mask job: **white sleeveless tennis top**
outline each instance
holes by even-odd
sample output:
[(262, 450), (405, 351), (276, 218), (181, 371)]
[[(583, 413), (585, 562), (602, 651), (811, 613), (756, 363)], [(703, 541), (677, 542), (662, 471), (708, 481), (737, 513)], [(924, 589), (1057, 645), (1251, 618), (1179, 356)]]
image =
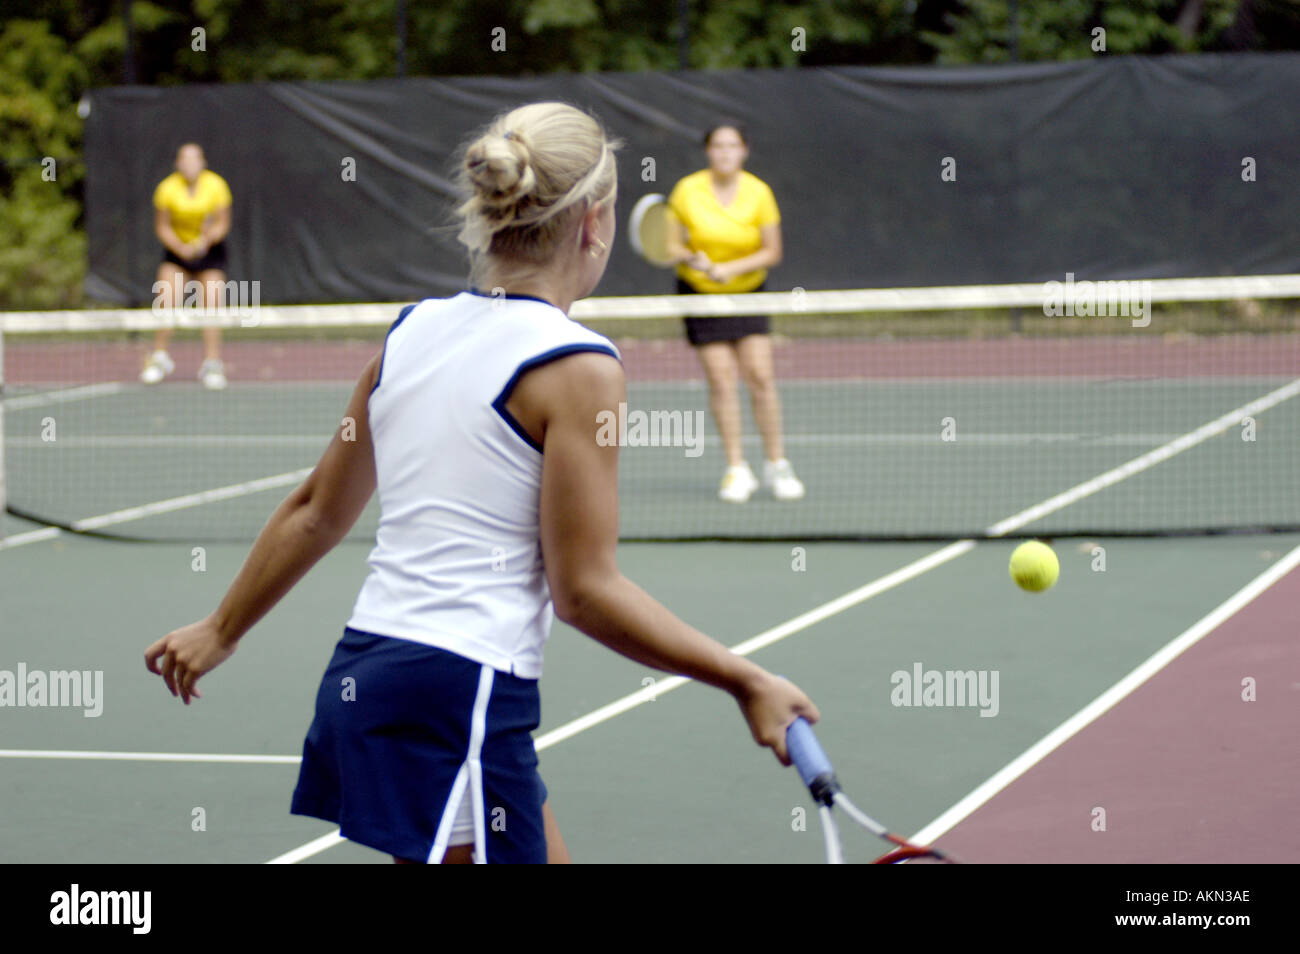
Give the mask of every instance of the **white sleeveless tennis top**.
[(500, 671), (531, 679), (541, 677), (543, 650), (554, 616), (540, 545), (539, 515), (542, 451), (504, 407), (514, 387), (525, 371), (574, 352), (600, 352), (620, 357), (612, 343), (540, 299), (520, 296), (497, 298), (465, 291), (450, 299), (427, 299), (403, 312), (388, 333), (378, 379), (368, 404), (381, 513), (376, 543), (368, 559), (370, 569), (347, 625), (355, 629), (437, 646)]

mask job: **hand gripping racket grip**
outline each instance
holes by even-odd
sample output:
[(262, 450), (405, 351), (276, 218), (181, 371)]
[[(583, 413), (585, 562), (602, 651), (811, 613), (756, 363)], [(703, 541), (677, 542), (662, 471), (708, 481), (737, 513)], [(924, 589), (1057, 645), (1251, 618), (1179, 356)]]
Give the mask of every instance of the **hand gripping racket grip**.
[(819, 743), (810, 724), (802, 717), (798, 717), (787, 730), (787, 746), (790, 757), (815, 800), (822, 804), (830, 805), (839, 787), (832, 765)]

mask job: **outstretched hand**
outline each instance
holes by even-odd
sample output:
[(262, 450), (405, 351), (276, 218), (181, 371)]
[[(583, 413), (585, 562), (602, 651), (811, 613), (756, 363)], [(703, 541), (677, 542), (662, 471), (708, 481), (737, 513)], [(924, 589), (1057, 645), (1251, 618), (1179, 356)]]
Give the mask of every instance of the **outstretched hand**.
[(188, 706), (191, 698), (202, 698), (196, 686), (197, 680), (220, 664), (234, 652), (235, 646), (225, 644), (214, 622), (208, 618), (175, 630), (153, 644), (146, 650), (145, 660), (148, 671), (161, 675), (173, 697), (179, 695)]

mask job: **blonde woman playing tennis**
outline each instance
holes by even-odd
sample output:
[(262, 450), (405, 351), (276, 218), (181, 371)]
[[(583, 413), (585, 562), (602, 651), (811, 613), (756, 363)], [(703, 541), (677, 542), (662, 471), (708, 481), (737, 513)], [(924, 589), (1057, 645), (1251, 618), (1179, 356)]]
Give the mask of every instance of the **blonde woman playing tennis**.
[[(468, 146), (463, 158), (462, 240), (471, 251), (473, 288), (448, 299), (428, 299), (405, 310), (359, 380), (345, 416), (356, 425), (354, 441), (337, 433), (311, 476), (273, 514), (221, 604), (210, 616), (166, 635), (146, 650), (146, 665), (187, 703), (198, 696), (196, 681), (234, 652), (239, 640), (350, 528), (377, 487), (382, 514), (369, 572), (319, 689), (291, 811), (339, 823), (343, 836), (409, 862), (537, 862), (569, 860), (539, 772), (531, 733), (538, 725), (543, 649), (554, 615), (636, 662), (722, 688), (735, 698), (755, 740), (788, 764), (784, 732), (798, 714), (817, 720), (817, 710), (802, 691), (688, 626), (620, 573), (616, 562), (618, 448), (597, 440), (597, 416), (626, 400), (623, 368), (611, 342), (567, 318), (572, 302), (591, 293), (604, 272), (615, 233), (616, 150), (594, 118), (565, 104), (539, 102), (499, 116)], [(505, 827), (490, 823), (504, 811)]]

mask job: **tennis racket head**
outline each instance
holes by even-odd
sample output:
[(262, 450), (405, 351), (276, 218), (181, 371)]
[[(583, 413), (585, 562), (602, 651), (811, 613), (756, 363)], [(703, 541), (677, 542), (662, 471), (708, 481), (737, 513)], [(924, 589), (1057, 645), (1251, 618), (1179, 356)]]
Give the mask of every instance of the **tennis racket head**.
[(671, 215), (665, 195), (652, 193), (642, 197), (634, 206), (629, 221), (629, 238), (635, 252), (644, 260), (657, 267), (667, 267), (673, 264), (668, 252), (668, 241), (671, 224)]

